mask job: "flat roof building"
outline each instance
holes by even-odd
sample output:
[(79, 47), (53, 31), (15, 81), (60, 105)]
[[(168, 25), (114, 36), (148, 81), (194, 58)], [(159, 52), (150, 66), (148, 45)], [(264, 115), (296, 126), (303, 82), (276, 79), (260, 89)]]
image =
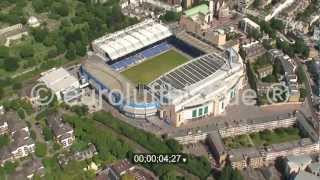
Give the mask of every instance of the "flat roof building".
[(76, 78), (63, 68), (54, 68), (50, 70), (41, 74), (43, 76), (37, 81), (43, 82), (54, 94), (57, 98), (57, 100), (61, 101), (62, 100), (68, 102), (80, 97), (80, 84), (77, 78)]

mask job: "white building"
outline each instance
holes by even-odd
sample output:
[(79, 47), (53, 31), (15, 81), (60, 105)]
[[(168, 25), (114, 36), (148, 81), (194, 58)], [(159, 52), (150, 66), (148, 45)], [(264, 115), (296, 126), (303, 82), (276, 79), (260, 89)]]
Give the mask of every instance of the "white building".
[(320, 26), (317, 27), (317, 25), (314, 29), (313, 35), (313, 39), (317, 41), (319, 41), (320, 39)]
[(27, 23), (29, 26), (35, 28), (35, 27), (39, 27), (40, 26), (40, 22), (39, 21), (35, 16), (32, 16), (28, 19)]
[(54, 68), (50, 70), (41, 74), (42, 77), (37, 81), (39, 81), (44, 83), (56, 96), (58, 101), (70, 101), (72, 100), (80, 97), (80, 85), (79, 81), (66, 70), (64, 68), (60, 68), (56, 69)]
[(245, 32), (243, 33), (247, 33), (247, 34), (254, 30), (256, 30), (260, 32), (260, 26), (256, 23), (250, 19), (248, 18), (243, 18), (240, 22), (240, 28)]

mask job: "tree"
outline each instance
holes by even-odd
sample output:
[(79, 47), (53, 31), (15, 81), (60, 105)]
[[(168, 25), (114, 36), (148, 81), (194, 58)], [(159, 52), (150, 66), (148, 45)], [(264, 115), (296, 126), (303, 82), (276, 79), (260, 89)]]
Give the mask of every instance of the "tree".
[(49, 141), (53, 139), (53, 135), (52, 130), (48, 127), (47, 126), (43, 128), (43, 134), (45, 141)]
[(69, 12), (69, 6), (63, 3), (54, 3), (53, 8), (52, 7), (53, 12), (63, 17), (68, 16)]
[(172, 151), (173, 152), (181, 152), (183, 148), (177, 141), (173, 139), (168, 139), (170, 140), (166, 140), (166, 143), (168, 146)]
[(8, 48), (4, 46), (0, 46), (0, 58), (5, 58), (9, 57), (9, 48)]
[(177, 180), (177, 174), (175, 170), (171, 169), (170, 170), (166, 172), (161, 176), (160, 177), (159, 179), (162, 180)]
[(252, 3), (253, 7), (258, 8), (261, 4), (261, 0), (254, 0), (253, 5)]
[(166, 11), (166, 13), (164, 15), (160, 16), (160, 18), (162, 21), (169, 22), (179, 21), (181, 14), (176, 12), (170, 11)]
[(231, 169), (233, 168), (228, 164), (222, 169), (222, 171), (218, 179), (219, 180), (244, 180), (243, 176), (242, 176), (238, 170)]
[(76, 53), (78, 56), (82, 56), (81, 57), (86, 55), (87, 49), (85, 44), (83, 44), (79, 41), (77, 41), (75, 45), (76, 49)]
[(43, 28), (39, 27), (40, 28), (33, 28), (31, 32), (31, 33), (37, 42), (43, 42), (48, 35), (48, 33), (49, 33), (47, 28)]
[(34, 50), (32, 45), (27, 45), (23, 46), (20, 50), (20, 57), (23, 58), (29, 58), (34, 56)]
[(1, 148), (9, 144), (10, 140), (8, 136), (6, 135), (1, 135), (0, 138), (0, 148)]
[(9, 57), (10, 58), (6, 58), (4, 61), (3, 65), (5, 70), (8, 71), (13, 72), (11, 71), (16, 71), (19, 67), (18, 60), (17, 58)]
[(85, 105), (79, 106), (80, 105), (76, 105), (71, 107), (71, 111), (75, 112), (78, 116), (84, 116), (88, 113), (89, 109), (88, 106)]
[(135, 177), (132, 175), (128, 173), (126, 174), (122, 176), (121, 175), (121, 180), (135, 180)]
[(4, 166), (3, 167), (5, 172), (7, 173), (5, 174), (12, 174), (15, 170), (18, 165), (19, 164), (15, 162), (15, 163), (8, 161), (4, 164)]
[(66, 58), (70, 60), (74, 60), (76, 57), (76, 49), (74, 44), (72, 43), (70, 43), (66, 54)]
[(270, 25), (273, 29), (275, 29), (279, 31), (283, 31), (285, 27), (285, 24), (280, 20), (273, 18), (272, 20), (271, 18)]
[(3, 89), (4, 88), (0, 87), (0, 101), (4, 96), (5, 94)]
[(36, 144), (35, 151), (35, 155), (38, 157), (43, 157), (45, 156), (47, 152), (47, 148), (45, 143), (43, 143), (37, 142)]

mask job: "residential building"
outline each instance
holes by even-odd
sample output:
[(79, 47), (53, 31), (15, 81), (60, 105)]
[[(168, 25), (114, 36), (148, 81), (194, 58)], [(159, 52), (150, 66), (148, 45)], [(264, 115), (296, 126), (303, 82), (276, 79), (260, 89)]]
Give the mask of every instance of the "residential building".
[(267, 76), (272, 74), (273, 72), (273, 67), (272, 65), (268, 65), (257, 69), (257, 72), (260, 79), (267, 77)]
[(288, 88), (289, 93), (289, 97), (288, 101), (291, 102), (298, 102), (300, 99), (300, 94), (298, 82), (298, 78), (296, 74), (297, 65), (296, 64), (294, 60), (289, 57), (289, 56), (284, 54), (282, 51), (276, 49), (272, 49), (268, 51), (269, 53), (269, 55), (272, 61), (272, 63), (275, 63), (275, 61), (280, 61), (282, 68), (284, 72), (284, 77), (285, 83)]
[(320, 39), (320, 26), (315, 26), (314, 29), (313, 34), (313, 38), (315, 41), (319, 41)]
[(88, 146), (88, 148), (82, 151), (79, 151), (74, 154), (74, 159), (78, 161), (81, 161), (92, 158), (93, 156), (98, 154), (98, 153), (93, 143), (92, 145), (91, 142)]
[(0, 135), (2, 135), (8, 133), (9, 128), (8, 130), (8, 124), (6, 120), (3, 116), (0, 115)]
[(75, 140), (74, 131), (72, 127), (67, 123), (64, 123), (62, 117), (63, 116), (57, 115), (58, 116), (52, 115), (48, 117), (47, 122), (49, 125), (49, 126), (53, 131), (54, 136), (56, 141), (64, 147), (62, 148), (67, 148), (71, 146)]
[(10, 144), (0, 149), (0, 164), (2, 165), (7, 161), (14, 161), (20, 158), (25, 157), (34, 152), (35, 150), (35, 144), (33, 140), (30, 137), (29, 129), (25, 121), (21, 120), (16, 113), (12, 112), (6, 112), (4, 116), (7, 121), (8, 127), (8, 128), (7, 132), (11, 140), (10, 139)]
[(320, 175), (320, 162), (315, 162), (310, 164), (309, 164), (307, 168), (307, 171), (313, 174), (314, 175), (319, 177)]
[(263, 46), (259, 41), (253, 41), (255, 42), (247, 43), (242, 45), (241, 48), (244, 53), (245, 57), (245, 60), (250, 62), (253, 63), (257, 58), (258, 57), (264, 54), (265, 54), (266, 50)]
[(264, 163), (263, 157), (261, 154), (261, 152), (254, 147), (250, 148), (246, 148), (234, 149), (230, 150), (229, 155), (229, 157), (232, 167), (238, 169), (251, 168), (255, 168), (262, 167)]
[(246, 13), (247, 3), (248, 0), (238, 0), (237, 11), (241, 13)]
[(236, 136), (244, 134), (262, 131), (266, 129), (270, 129), (270, 130), (282, 127), (288, 127), (293, 126), (296, 122), (296, 115), (292, 113), (288, 113), (290, 114), (286, 114), (280, 115), (276, 117), (270, 118), (272, 117), (267, 117), (256, 119), (245, 120), (231, 121), (221, 126), (219, 126), (219, 132), (222, 138), (233, 136)]
[(303, 139), (294, 141), (270, 145), (264, 148), (263, 151), (264, 161), (269, 162), (273, 161), (278, 157), (282, 157), (292, 155), (299, 156), (297, 155), (309, 154), (313, 154), (319, 151), (319, 149), (318, 144), (314, 143), (309, 138), (305, 138)]
[(307, 166), (311, 164), (312, 160), (310, 156), (308, 155), (301, 155), (299, 156), (289, 156), (285, 158), (286, 164), (285, 172), (287, 177), (291, 177), (289, 176), (297, 174), (301, 171), (304, 171), (307, 167)]
[(98, 173), (96, 177), (97, 180), (120, 180), (122, 176), (127, 175), (130, 177), (132, 177), (134, 179), (153, 180), (157, 180), (158, 179), (153, 173), (146, 169), (140, 166), (136, 166), (132, 165), (129, 161), (125, 159), (115, 163)]
[(40, 177), (43, 177), (45, 174), (45, 169), (41, 161), (39, 160), (34, 159), (32, 160), (31, 160), (22, 165), (22, 169), (15, 172), (11, 175), (10, 174), (10, 179), (14, 180), (29, 179), (31, 180), (36, 175)]
[(256, 23), (250, 19), (248, 18), (243, 18), (240, 22), (240, 28), (242, 29), (244, 33), (248, 34), (253, 31), (257, 31), (260, 32), (260, 26)]
[(9, 147), (14, 159), (18, 159), (27, 156), (35, 151), (35, 144), (33, 140), (29, 137), (29, 131), (25, 131), (21, 130), (13, 134), (13, 138), (12, 136), (13, 141), (10, 145), (10, 147)]
[(221, 164), (226, 160), (227, 156), (227, 151), (220, 135), (218, 131), (212, 131), (208, 136), (208, 141), (210, 150), (213, 154), (215, 158), (216, 162), (219, 162), (217, 163)]
[(1, 29), (0, 30), (0, 44), (4, 44), (7, 48), (8, 47), (10, 46), (12, 41), (15, 41), (20, 39), (24, 36), (27, 36), (28, 34), (27, 30), (23, 25), (19, 23), (20, 24), (18, 24)]

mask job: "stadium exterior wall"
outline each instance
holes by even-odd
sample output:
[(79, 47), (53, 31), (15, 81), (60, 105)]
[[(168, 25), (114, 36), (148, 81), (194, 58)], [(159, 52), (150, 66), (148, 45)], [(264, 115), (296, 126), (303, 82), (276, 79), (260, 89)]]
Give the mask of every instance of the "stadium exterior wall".
[[(158, 102), (149, 102), (151, 103), (143, 102), (139, 102), (141, 103), (135, 102), (130, 102), (130, 100), (128, 100), (124, 99), (123, 103), (116, 107), (117, 108), (124, 114), (129, 117), (136, 118), (147, 118), (147, 117), (156, 115), (160, 106)], [(81, 76), (87, 80), (92, 86), (93, 88), (97, 90), (97, 91), (102, 90), (102, 96), (108, 100), (108, 96), (110, 91), (110, 88), (106, 85), (102, 83), (88, 72), (82, 65), (80, 68), (80, 72)], [(112, 94), (112, 96), (113, 100), (118, 99), (120, 98), (116, 94)]]
[[(159, 113), (161, 118), (168, 122), (173, 126), (178, 127), (191, 121), (200, 120), (210, 115), (216, 116), (220, 115), (224, 113), (227, 107), (235, 98), (243, 87), (245, 82), (245, 74), (242, 66), (230, 75), (224, 76), (219, 78), (215, 81), (209, 82), (204, 82), (208, 84), (203, 85), (202, 89), (216, 87), (214, 91), (210, 92), (204, 96), (201, 94), (197, 94), (187, 99), (175, 104), (171, 104), (167, 106), (162, 106)], [(217, 86), (217, 82), (220, 82), (221, 86)]]

